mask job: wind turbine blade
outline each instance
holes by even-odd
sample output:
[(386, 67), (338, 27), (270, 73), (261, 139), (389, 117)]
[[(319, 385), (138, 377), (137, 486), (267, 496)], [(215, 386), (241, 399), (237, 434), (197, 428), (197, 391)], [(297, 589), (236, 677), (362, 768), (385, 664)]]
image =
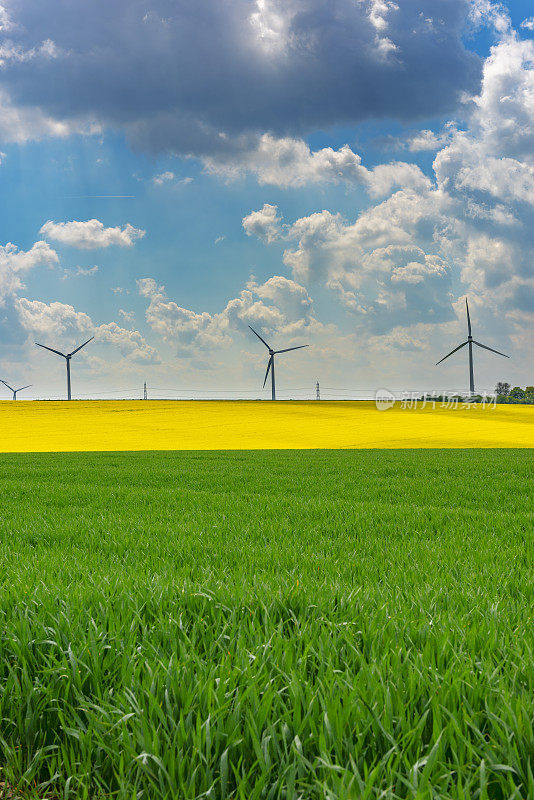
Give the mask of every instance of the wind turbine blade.
[(301, 349), (309, 346), (308, 344), (300, 346), (294, 347), (293, 347), (277, 351), (276, 352), (275, 350), (276, 354), (287, 352), (294, 350)]
[(33, 385), (29, 385), (22, 387), (16, 390), (18, 392), (23, 390), (24, 389), (29, 388)]
[(482, 344), (474, 340), (473, 339), (473, 343), (482, 348), (488, 350), (492, 352), (500, 355), (507, 358), (511, 357), (501, 352), (489, 347)]
[(44, 349), (48, 350), (65, 358), (66, 358), (66, 354), (63, 353), (47, 346), (43, 345), (39, 343), (34, 343), (38, 346)]
[(249, 327), (254, 334), (260, 339), (269, 350), (271, 349), (270, 347), (262, 337), (249, 325)]
[(94, 336), (93, 336), (69, 354), (72, 356), (80, 350), (87, 344), (94, 339)]
[(468, 344), (467, 340), (460, 345), (441, 359), (441, 360), (436, 363), (436, 365), (440, 365), (439, 364), (464, 346)]
[(466, 299), (466, 309), (467, 313), (468, 331), (468, 336), (472, 336), (471, 325), (470, 316), (469, 312), (467, 296)]
[(10, 391), (14, 392), (15, 391), (8, 383), (3, 380), (0, 379), (0, 383), (4, 384), (6, 387), (10, 389)]
[(269, 372), (270, 368), (271, 369), (273, 358), (273, 356), (271, 356), (269, 360), (265, 377), (263, 387), (265, 387), (265, 386)]

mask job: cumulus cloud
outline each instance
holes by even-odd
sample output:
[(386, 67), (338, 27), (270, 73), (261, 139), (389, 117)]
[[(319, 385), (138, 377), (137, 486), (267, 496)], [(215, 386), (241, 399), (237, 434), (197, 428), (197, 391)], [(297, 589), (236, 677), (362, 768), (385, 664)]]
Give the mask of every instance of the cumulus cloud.
[(232, 153), (223, 153), (203, 159), (206, 172), (232, 180), (248, 173), (254, 175), (261, 185), (275, 185), (283, 188), (296, 187), (312, 184), (337, 183), (343, 182), (363, 186), (372, 197), (386, 195), (396, 186), (419, 188), (428, 184), (428, 179), (417, 165), (403, 162), (393, 162), (368, 169), (362, 164), (361, 157), (346, 144), (337, 150), (329, 147), (314, 151), (302, 140), (288, 137), (278, 138), (264, 133), (258, 140)]
[[(94, 335), (96, 342), (110, 345), (126, 360), (133, 363), (159, 363), (159, 356), (156, 350), (148, 344), (138, 331), (122, 328), (115, 322), (96, 325), (87, 313), (75, 309), (72, 305), (57, 301), (49, 303), (20, 296), (20, 291), (24, 288), (23, 277), (37, 267), (52, 267), (59, 263), (58, 255), (47, 242), (39, 240), (26, 252), (11, 243), (0, 247), (0, 296), (2, 339), (3, 343), (19, 342), (28, 336), (41, 338), (57, 346), (61, 342), (65, 349), (80, 343), (80, 339)], [(98, 266), (90, 268), (78, 267), (67, 274), (94, 275), (98, 270)], [(128, 322), (132, 321), (125, 312), (124, 319)]]
[(534, 160), (534, 42), (530, 40), (520, 40), (514, 35), (509, 35), (492, 48), (490, 55), (484, 63), (482, 87), (480, 94), (474, 98), (475, 107), (471, 127), (482, 147), (503, 156), (524, 158), (530, 161)]
[(502, 35), (508, 32), (511, 27), (511, 23), (510, 16), (507, 9), (503, 3), (498, 0), (471, 0), (469, 17), (476, 27), (485, 26), (492, 27), (497, 33)]
[(0, 246), (0, 306), (5, 302), (6, 298), (23, 287), (23, 275), (38, 266), (44, 266), (51, 267), (58, 263), (59, 259), (57, 254), (46, 241), (38, 241), (27, 251), (22, 251), (15, 245), (9, 242), (4, 246)]
[(89, 315), (82, 311), (78, 311), (71, 305), (56, 301), (48, 304), (41, 301), (24, 298), (16, 298), (15, 306), (22, 327), (26, 332), (44, 339), (42, 343), (58, 346), (61, 342), (65, 350), (80, 343), (80, 339), (93, 337), (96, 344), (110, 345), (116, 352), (130, 361), (138, 363), (159, 363), (159, 357), (156, 349), (149, 345), (138, 331), (122, 328), (115, 322), (95, 325)]
[(397, 189), (423, 191), (429, 189), (431, 185), (431, 181), (417, 165), (403, 162), (390, 162), (392, 163), (378, 165), (371, 170), (366, 170), (365, 183), (369, 192), (372, 197), (381, 197), (386, 196)]
[(408, 120), (451, 112), (456, 106), (462, 92), (475, 90), (480, 74), (479, 59), (463, 47), (462, 36), (468, 9), (465, 0), (409, 0), (397, 4), (388, 0), (342, 0), (328, 5), (321, 0), (231, 0), (223, 5), (215, 0), (199, 0), (185, 10), (164, 0), (152, 0), (149, 11), (143, 0), (121, 0), (104, 8), (101, 1), (71, 7), (60, 0), (50, 0), (46, 15), (36, 15), (33, 0), (6, 0), (5, 8), (13, 24), (9, 33), (12, 52), (27, 53), (48, 47), (48, 57), (7, 60), (2, 81), (16, 108), (37, 109), (47, 118), (58, 120), (92, 119), (96, 124), (123, 129), (134, 143), (152, 151), (166, 150), (184, 155), (209, 155), (231, 148), (236, 138), (270, 132), (277, 136), (301, 136), (315, 129), (379, 118)]
[[(398, 208), (404, 209), (405, 201), (412, 200), (411, 213), (403, 214), (397, 221), (397, 225), (387, 229), (388, 216), (395, 214), (395, 205), (387, 201), (367, 215), (362, 214), (355, 223), (348, 223), (338, 216), (334, 218), (326, 212), (297, 220), (289, 234), (299, 238), (296, 250), (287, 250), (284, 255), (285, 262), (301, 280), (323, 280), (337, 295), (343, 305), (357, 316), (367, 332), (385, 332), (396, 326), (424, 321), (445, 322), (453, 317), (451, 266), (438, 252), (425, 252), (421, 247), (411, 244), (412, 239), (420, 239), (414, 233), (425, 219), (424, 201), (416, 214), (413, 205), (416, 200), (415, 196), (408, 198), (399, 192), (393, 199)], [(382, 221), (382, 231), (387, 230), (387, 236), (381, 236), (374, 223), (378, 226), (379, 217)], [(427, 245), (431, 247), (432, 235), (427, 236)]]
[(8, 143), (12, 142), (21, 143), (38, 140), (45, 138), (64, 138), (75, 134), (92, 135), (100, 133), (102, 129), (98, 123), (85, 117), (75, 117), (61, 118), (53, 117), (38, 106), (14, 104), (6, 90), (0, 87), (0, 141)]
[(280, 219), (277, 214), (277, 206), (265, 203), (260, 211), (252, 212), (244, 217), (242, 221), (243, 228), (248, 236), (254, 235), (268, 243), (273, 241), (280, 236)]
[(222, 151), (216, 155), (204, 158), (205, 171), (231, 180), (249, 173), (256, 176), (260, 184), (269, 184), (283, 187), (304, 185), (321, 182), (360, 182), (364, 179), (360, 156), (354, 153), (348, 145), (336, 150), (329, 147), (313, 152), (303, 140), (289, 137), (276, 138), (271, 134), (263, 134), (256, 140), (244, 142), (242, 147), (229, 152)]
[(152, 278), (138, 279), (137, 284), (140, 295), (148, 300), (146, 315), (147, 322), (165, 341), (186, 352), (193, 353), (197, 349), (218, 347), (231, 344), (233, 335), (239, 332), (248, 332), (248, 324), (265, 334), (285, 336), (291, 345), (291, 336), (314, 332), (323, 328), (314, 315), (313, 303), (306, 289), (294, 281), (283, 276), (274, 276), (261, 285), (251, 280), (238, 296), (230, 300), (220, 312), (212, 314), (205, 311), (197, 312), (180, 306), (168, 297), (164, 287), (159, 285)]
[(457, 132), (457, 124), (453, 121), (448, 121), (441, 131), (437, 132), (427, 129), (421, 130), (407, 137), (404, 141), (400, 140), (397, 142), (399, 146), (404, 147), (413, 152), (430, 151), (435, 151), (447, 145)]
[[(438, 150), (430, 179), (414, 165), (396, 161), (367, 170), (357, 158), (352, 162), (353, 173), (372, 196), (387, 198), (347, 219), (324, 208), (288, 223), (276, 209), (277, 227), (268, 238), (260, 224), (256, 233), (267, 242), (278, 238), (288, 243), (283, 258), (295, 281), (305, 285), (313, 281), (326, 283), (346, 309), (357, 318), (366, 329), (387, 336), (388, 331), (417, 324), (448, 324), (456, 313), (453, 275), (461, 278), (475, 300), (485, 304), (497, 318), (504, 308), (510, 321), (520, 312), (523, 329), (526, 314), (534, 312), (534, 157), (534, 42), (520, 40), (511, 30), (495, 4), (478, 3), (476, 13), (488, 15), (497, 29), (502, 24), (503, 34), (485, 62), (480, 92), (465, 103), (469, 112), (465, 131), (451, 122), (438, 134), (425, 130), (409, 139), (408, 147)], [(514, 323), (509, 325), (509, 337), (515, 335)]]
[(129, 330), (121, 327), (115, 321), (98, 326), (95, 330), (95, 342), (109, 345), (118, 351), (123, 356), (134, 362), (156, 364), (160, 363), (160, 359), (156, 349), (148, 344), (140, 333), (135, 330)]
[(132, 311), (128, 311), (121, 308), (118, 312), (119, 316), (128, 324), (132, 324), (135, 318), (135, 313)]
[(111, 245), (117, 245), (123, 247), (132, 247), (135, 241), (145, 236), (145, 231), (137, 228), (128, 223), (123, 228), (119, 226), (106, 228), (102, 222), (96, 219), (86, 221), (56, 222), (48, 221), (42, 226), (40, 233), (47, 238), (65, 245), (81, 249), (88, 249), (105, 248)]
[(59, 338), (65, 337), (73, 343), (76, 336), (91, 336), (94, 331), (94, 326), (90, 317), (86, 313), (76, 311), (72, 305), (56, 302), (48, 304), (41, 301), (24, 298), (18, 298), (15, 303), (23, 328), (39, 336)]

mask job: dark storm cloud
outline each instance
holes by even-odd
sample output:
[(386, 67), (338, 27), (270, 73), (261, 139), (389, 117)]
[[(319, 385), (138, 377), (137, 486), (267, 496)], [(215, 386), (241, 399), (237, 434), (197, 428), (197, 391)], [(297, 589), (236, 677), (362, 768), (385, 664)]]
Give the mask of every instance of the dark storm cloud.
[[(383, 13), (373, 0), (196, 0), (46, 0), (9, 0), (4, 4), (14, 24), (1, 35), (27, 57), (7, 58), (0, 80), (18, 104), (39, 106), (56, 118), (91, 117), (102, 123), (125, 129), (134, 142), (149, 149), (201, 154), (235, 146), (235, 141), (260, 131), (301, 135), (315, 129), (379, 118), (394, 118), (406, 121), (453, 111), (461, 92), (477, 90), (480, 78), (480, 60), (462, 46), (461, 35), (468, 11), (468, 0), (400, 0)], [(49, 39), (55, 44), (55, 52), (38, 50)], [(234, 143), (219, 136), (223, 131)]]

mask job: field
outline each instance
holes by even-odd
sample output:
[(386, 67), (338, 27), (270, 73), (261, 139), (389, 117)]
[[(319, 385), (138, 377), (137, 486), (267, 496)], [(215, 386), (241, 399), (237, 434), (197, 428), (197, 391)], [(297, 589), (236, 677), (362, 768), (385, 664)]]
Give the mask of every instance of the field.
[(395, 450), (10, 454), (0, 456), (0, 754), (0, 780), (25, 797), (134, 800), (223, 799), (475, 798), (479, 800), (534, 797), (533, 491), (534, 457), (531, 449), (429, 450)]
[(448, 408), (420, 404), (415, 408), (403, 408), (401, 402), (386, 411), (378, 411), (374, 402), (339, 402), (155, 401), (8, 402), (0, 403), (0, 452), (110, 451), (165, 450), (369, 448), (534, 447), (534, 406), (507, 405)]

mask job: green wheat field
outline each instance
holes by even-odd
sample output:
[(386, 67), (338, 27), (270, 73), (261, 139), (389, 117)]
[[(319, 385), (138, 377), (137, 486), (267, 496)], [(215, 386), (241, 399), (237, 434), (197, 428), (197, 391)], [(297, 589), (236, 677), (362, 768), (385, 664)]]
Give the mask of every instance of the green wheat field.
[(0, 796), (32, 798), (180, 800), (237, 798), (241, 800), (395, 798), (534, 799), (534, 547), (533, 524), (534, 455), (532, 450), (322, 451), (0, 455)]

